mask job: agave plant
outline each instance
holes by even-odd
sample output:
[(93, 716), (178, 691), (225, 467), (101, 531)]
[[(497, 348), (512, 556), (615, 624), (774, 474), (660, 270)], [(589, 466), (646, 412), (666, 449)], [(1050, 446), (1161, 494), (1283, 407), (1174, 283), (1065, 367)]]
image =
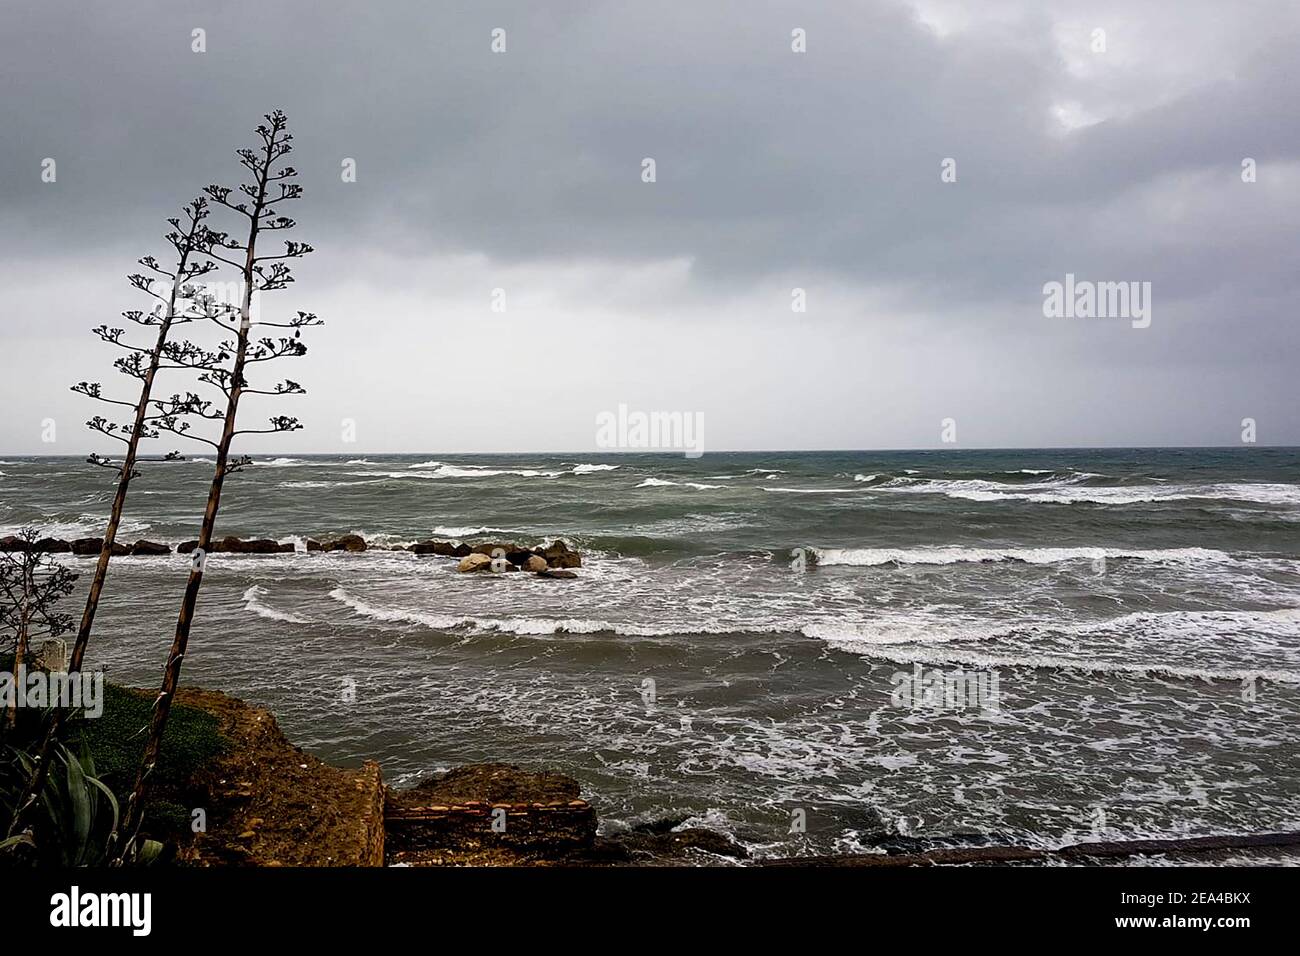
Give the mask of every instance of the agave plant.
[[(119, 804), (111, 789), (96, 776), (93, 760), (84, 746), (79, 754), (59, 743), (51, 754), (52, 761), (33, 814), (29, 817), (30, 831), (0, 842), (0, 854), (24, 846), (35, 849), (38, 862), (48, 866), (79, 867), (107, 865), (116, 837), (119, 819)], [(24, 751), (9, 747), (10, 764), (22, 781), (31, 780), (35, 761)], [(147, 841), (137, 856), (137, 862), (149, 863), (157, 857), (163, 847), (155, 841)], [(6, 793), (0, 797), (0, 802), (9, 803)]]

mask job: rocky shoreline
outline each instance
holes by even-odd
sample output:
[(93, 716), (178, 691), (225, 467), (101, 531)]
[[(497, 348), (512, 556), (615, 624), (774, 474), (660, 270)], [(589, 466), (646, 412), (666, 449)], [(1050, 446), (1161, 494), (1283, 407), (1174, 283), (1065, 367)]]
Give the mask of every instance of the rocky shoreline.
[(270, 712), (220, 692), (189, 688), (178, 693), (177, 701), (213, 714), (229, 747), (191, 781), (194, 798), (204, 800), (206, 825), (177, 846), (176, 862), (192, 866), (583, 866), (727, 864), (748, 858), (748, 851), (721, 832), (680, 826), (685, 821), (665, 818), (608, 836), (599, 835), (596, 809), (582, 796), (579, 781), (562, 773), (526, 770), (506, 763), (470, 764), (432, 775), (406, 790), (386, 787), (379, 764), (369, 760), (356, 769), (336, 768), (292, 745)]
[[(457, 571), (464, 573), (483, 572), (529, 572), (539, 577), (554, 579), (573, 579), (578, 576), (570, 569), (582, 567), (582, 555), (560, 538), (549, 544), (531, 547), (511, 542), (496, 542), (472, 545), (458, 540), (426, 540), (407, 545), (370, 544), (360, 535), (348, 534), (331, 539), (306, 538), (304, 551), (312, 553), (361, 553), (369, 550), (410, 552), (416, 555), (458, 559)], [(51, 554), (68, 554), (81, 557), (97, 557), (103, 548), (103, 539), (94, 537), (68, 540), (46, 536), (30, 544), (16, 535), (0, 537), (0, 552), (30, 551)], [(210, 553), (261, 555), (300, 553), (295, 543), (227, 536), (211, 544)], [(113, 544), (112, 556), (166, 556), (174, 553), (190, 554), (199, 546), (197, 541), (183, 541), (173, 550), (169, 544), (141, 539), (132, 544)]]

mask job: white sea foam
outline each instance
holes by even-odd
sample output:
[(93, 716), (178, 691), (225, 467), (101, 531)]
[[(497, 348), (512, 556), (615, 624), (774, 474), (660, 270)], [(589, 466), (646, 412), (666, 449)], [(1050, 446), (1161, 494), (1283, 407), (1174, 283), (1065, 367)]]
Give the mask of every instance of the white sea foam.
[(444, 615), (426, 614), (421, 612), (393, 607), (379, 607), (363, 601), (353, 596), (341, 586), (330, 591), (328, 597), (348, 607), (361, 616), (386, 623), (414, 623), (437, 629), (450, 629), (463, 623), (467, 619)]
[[(39, 537), (48, 537), (67, 540), (74, 540), (78, 538), (103, 536), (106, 517), (94, 515), (82, 515), (77, 521), (56, 521), (52, 522), (32, 521), (15, 524), (0, 525), (0, 535), (18, 534), (26, 526), (36, 527)], [(118, 541), (125, 544), (150, 530), (151, 524), (127, 517), (123, 517), (118, 532)]]
[(635, 637), (662, 637), (686, 634), (729, 634), (781, 630), (776, 627), (746, 627), (712, 622), (695, 625), (647, 625), (630, 622), (613, 622), (599, 619), (532, 616), (505, 617), (435, 614), (419, 610), (371, 604), (340, 587), (329, 592), (329, 597), (348, 607), (360, 616), (387, 623), (409, 623), (440, 630), (469, 629), (480, 632), (508, 633), (523, 636), (549, 636), (559, 634), (592, 634), (605, 633)]
[(939, 480), (896, 479), (879, 487), (897, 492), (944, 495), (951, 498), (985, 502), (1008, 500), (1041, 503), (1122, 505), (1193, 499), (1236, 500), (1271, 505), (1300, 505), (1300, 486), (1280, 483), (1223, 483), (1203, 485), (1080, 487), (1073, 483), (1093, 477), (1090, 473), (1075, 473), (1063, 479), (1026, 484), (1014, 484), (973, 479)]
[(459, 466), (435, 462), (407, 466), (410, 470), (403, 472), (354, 472), (349, 474), (360, 477), (401, 480), (410, 479), (435, 480), (444, 479), (466, 479), (508, 476), (554, 478), (566, 472), (544, 471), (532, 469), (496, 469), (483, 466)]
[(449, 478), (474, 478), (503, 476), (538, 477), (553, 478), (563, 473), (558, 471), (546, 471), (535, 469), (520, 469), (494, 468), (474, 465), (462, 466), (433, 462), (409, 466), (413, 468), (431, 469), (418, 477)]
[(931, 614), (886, 615), (868, 622), (826, 622), (803, 626), (802, 633), (848, 653), (905, 664), (922, 663), (982, 667), (1030, 667), (1081, 673), (1115, 674), (1136, 677), (1162, 676), (1185, 679), (1240, 680), (1255, 678), (1300, 685), (1300, 672), (1271, 668), (1221, 668), (1155, 661), (1146, 662), (1025, 652), (989, 653), (963, 644), (986, 643), (1036, 631), (1057, 632), (1068, 637), (1101, 635), (1112, 643), (1119, 638), (1135, 638), (1139, 644), (1156, 644), (1173, 652), (1204, 642), (1221, 643), (1224, 635), (1290, 639), (1300, 624), (1300, 607), (1257, 611), (1190, 611), (1138, 612), (1104, 620), (1065, 625), (1023, 622), (999, 624), (937, 620)]
[(453, 526), (435, 526), (432, 530), (434, 534), (452, 538), (461, 538), (484, 534), (516, 534), (516, 531), (509, 529), (487, 527)]
[(289, 467), (307, 464), (301, 459), (286, 457), (278, 457), (270, 460), (256, 460), (252, 463), (257, 466), (268, 467)]
[(852, 635), (821, 633), (815, 636), (845, 652), (904, 665), (919, 663), (941, 666), (963, 666), (977, 668), (1020, 668), (1047, 669), (1073, 673), (1119, 675), (1137, 678), (1163, 677), (1194, 680), (1238, 682), (1255, 679), (1300, 686), (1300, 673), (1269, 668), (1258, 669), (1234, 668), (1218, 669), (1154, 662), (1148, 664), (1092, 659), (1076, 659), (1053, 655), (1026, 654), (1022, 655), (990, 654), (962, 649), (914, 647), (903, 649), (882, 646), (885, 642), (869, 642)]
[(265, 619), (286, 623), (304, 624), (311, 623), (302, 618), (287, 612), (283, 612), (267, 606), (262, 600), (269, 593), (267, 589), (259, 585), (253, 585), (244, 592), (242, 598), (244, 602), (245, 610)]
[(619, 469), (622, 466), (616, 465), (595, 463), (597, 464), (581, 464), (575, 465), (572, 469), (572, 474), (586, 474), (598, 472), (610, 471)]
[(1032, 564), (1053, 564), (1077, 560), (1116, 559), (1139, 559), (1151, 561), (1186, 563), (1222, 562), (1232, 559), (1226, 552), (1201, 548), (1157, 549), (1131, 549), (1096, 547), (1046, 548), (983, 548), (952, 546), (940, 546), (928, 548), (813, 548), (817, 563), (824, 566), (877, 566), (889, 564), (940, 565), (1016, 561)]
[(646, 479), (636, 486), (636, 488), (659, 487), (673, 486), (686, 487), (698, 490), (704, 490), (717, 489), (724, 486), (689, 482), (679, 482), (651, 477)]

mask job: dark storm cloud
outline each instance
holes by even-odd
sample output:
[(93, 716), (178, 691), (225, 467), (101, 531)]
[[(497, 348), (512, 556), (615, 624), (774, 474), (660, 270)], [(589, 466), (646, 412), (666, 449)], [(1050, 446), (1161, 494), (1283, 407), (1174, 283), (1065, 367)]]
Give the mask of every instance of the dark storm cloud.
[[(1280, 382), (1298, 342), (1294, 317), (1300, 133), (1291, 115), (1300, 16), (1292, 3), (1042, 3), (967, 5), (932, 2), (634, 4), (630, 3), (55, 3), (6, 9), (1, 39), (0, 250), (8, 260), (77, 263), (94, 255), (146, 252), (164, 217), (205, 183), (234, 178), (233, 151), (266, 108), (284, 107), (293, 123), (308, 200), (296, 212), (304, 237), (322, 250), (310, 268), (340, 276), (360, 251), (398, 261), (430, 254), (482, 254), (500, 263), (691, 261), (690, 291), (702, 301), (739, 294), (775, 277), (807, 277), (798, 284), (876, 291), (959, 339), (972, 321), (1013, 348), (1042, 302), (1042, 283), (1064, 276), (1153, 282), (1158, 324), (1177, 321), (1180, 335), (1116, 351), (1110, 339), (1079, 340), (1069, 351), (1081, 364), (1237, 368), (1241, 380)], [(57, 190), (39, 183), (39, 162), (49, 155), (59, 162)], [(1239, 182), (1242, 157), (1259, 161), (1260, 183)], [(508, 53), (489, 54), (489, 31), (506, 28)], [(1090, 30), (1107, 28), (1108, 52), (1089, 54)], [(958, 183), (940, 184), (939, 163), (956, 158)], [(807, 30), (808, 53), (790, 52), (791, 28)], [(342, 158), (357, 160), (358, 182), (339, 182)], [(658, 182), (640, 182), (641, 158), (656, 159)], [(190, 31), (206, 30), (207, 53), (190, 52)]]

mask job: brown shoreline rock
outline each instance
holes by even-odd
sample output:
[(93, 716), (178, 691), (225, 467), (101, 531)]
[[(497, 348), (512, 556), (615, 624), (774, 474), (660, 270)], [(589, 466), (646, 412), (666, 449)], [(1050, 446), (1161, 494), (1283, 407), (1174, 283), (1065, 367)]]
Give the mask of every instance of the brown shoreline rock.
[(384, 789), (379, 765), (371, 760), (354, 770), (334, 767), (294, 746), (283, 734), (271, 713), (215, 691), (181, 688), (176, 703), (199, 707), (217, 717), (221, 734), (230, 742), (229, 749), (197, 772), (191, 784), (201, 795), (208, 812), (207, 831), (195, 834), (177, 850), (181, 863), (196, 866), (258, 865), (263, 866), (382, 866), (384, 859)]
[(102, 549), (103, 538), (98, 538), (91, 537), (76, 539), (71, 542), (71, 552), (77, 556), (97, 556)]
[(456, 546), (448, 541), (429, 540), (429, 541), (418, 542), (410, 546), (408, 550), (418, 555), (433, 555), (447, 557), (455, 557)]
[(492, 559), (488, 556), (480, 553), (472, 553), (461, 559), (457, 566), (457, 571), (463, 573), (471, 573), (480, 571), (491, 570)]
[(426, 865), (526, 865), (580, 857), (594, 844), (597, 822), (594, 808), (580, 796), (580, 783), (567, 775), (551, 772), (531, 772), (509, 764), (493, 763), (463, 766), (427, 778), (409, 790), (388, 790), (385, 812), (387, 862)]
[(352, 553), (364, 552), (367, 548), (367, 543), (361, 536), (354, 534), (346, 534), (326, 544), (326, 549), (330, 551), (346, 551)]
[(491, 543), (472, 546), (471, 553), (481, 554), (493, 557), (498, 549), (507, 556), (513, 552), (517, 553), (522, 550), (515, 544), (497, 543)]
[(136, 541), (131, 550), (132, 556), (157, 556), (168, 555), (172, 554), (170, 546), (162, 543), (148, 541), (143, 539)]
[(552, 544), (535, 552), (547, 560), (549, 567), (563, 569), (580, 567), (582, 562), (580, 554), (570, 548), (563, 540), (557, 539)]
[[(280, 543), (270, 539), (242, 539), (236, 536), (228, 536), (210, 543), (209, 553), (264, 554), (291, 553), (296, 551), (295, 545), (291, 542)], [(180, 543), (177, 547), (177, 553), (184, 554), (192, 553), (198, 546), (197, 540), (188, 540)]]

